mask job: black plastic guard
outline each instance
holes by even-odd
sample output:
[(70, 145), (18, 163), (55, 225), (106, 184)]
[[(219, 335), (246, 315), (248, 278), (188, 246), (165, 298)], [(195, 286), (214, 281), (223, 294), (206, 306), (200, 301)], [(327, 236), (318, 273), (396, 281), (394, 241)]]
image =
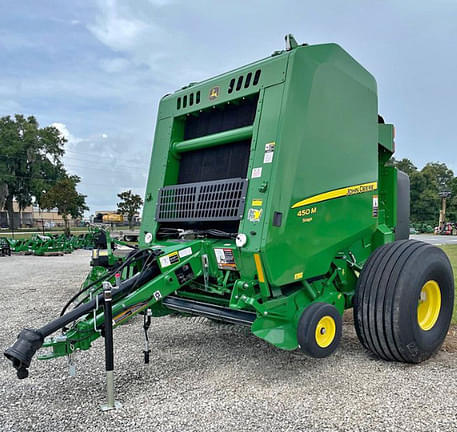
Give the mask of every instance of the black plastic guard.
[(397, 222), (395, 230), (395, 240), (409, 239), (410, 208), (410, 183), (409, 176), (405, 173), (397, 169)]
[(42, 345), (45, 339), (39, 331), (32, 329), (25, 329), (22, 330), (13, 346), (7, 349), (3, 354), (13, 363), (13, 367), (17, 370), (17, 375), (20, 380), (28, 376), (28, 371), (27, 369), (30, 365), (32, 358), (36, 352)]

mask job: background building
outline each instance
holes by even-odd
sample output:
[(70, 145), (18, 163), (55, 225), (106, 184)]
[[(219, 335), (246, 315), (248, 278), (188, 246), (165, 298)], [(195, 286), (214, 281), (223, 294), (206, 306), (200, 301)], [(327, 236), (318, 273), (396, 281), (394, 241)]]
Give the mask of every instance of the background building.
[[(39, 206), (28, 206), (21, 211), (18, 204), (15, 200), (13, 203), (14, 219), (14, 228), (30, 228), (34, 227), (47, 229), (55, 227), (64, 227), (64, 222), (62, 216), (58, 214), (57, 209), (45, 210), (40, 209)], [(0, 211), (0, 228), (9, 228), (9, 221), (8, 212), (4, 209)], [(70, 226), (75, 226), (79, 222), (69, 217)]]

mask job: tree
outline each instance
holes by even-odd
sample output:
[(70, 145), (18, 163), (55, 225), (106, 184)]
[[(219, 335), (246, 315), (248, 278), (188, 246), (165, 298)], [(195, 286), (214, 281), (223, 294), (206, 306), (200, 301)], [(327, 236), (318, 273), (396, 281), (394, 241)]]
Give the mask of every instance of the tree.
[(409, 176), (413, 173), (417, 171), (417, 167), (413, 164), (411, 160), (404, 158), (398, 161), (393, 158), (392, 157), (393, 165), (395, 166)]
[(449, 191), (451, 184), (452, 180), (454, 177), (453, 171), (447, 167), (445, 163), (429, 162), (424, 167), (421, 171), (423, 175), (427, 177), (428, 184), (435, 189), (440, 192), (445, 190)]
[(416, 167), (410, 160), (405, 158), (399, 161), (392, 158), (391, 163), (399, 169), (409, 175), (410, 181), (410, 217), (412, 222), (425, 223), (435, 225), (438, 223), (441, 204), (440, 192), (447, 191), (451, 191), (451, 198), (448, 202), (448, 220), (455, 220), (457, 215), (457, 199), (454, 199), (454, 193), (457, 193), (457, 182), (454, 176), (453, 171), (448, 168), (445, 163), (432, 162), (428, 163), (419, 171)]
[(435, 225), (438, 223), (441, 205), (441, 200), (440, 193), (445, 191), (450, 192), (454, 176), (453, 171), (448, 168), (445, 163), (440, 163), (435, 162), (431, 163), (427, 163), (420, 172), (424, 176), (425, 182), (425, 186), (423, 194), (421, 198), (423, 209), (423, 220)]
[(77, 192), (76, 186), (80, 181), (80, 177), (73, 175), (70, 176), (66, 175), (66, 176), (58, 180), (55, 185), (43, 194), (41, 198), (41, 207), (47, 209), (57, 208), (58, 212), (63, 218), (65, 225), (65, 235), (70, 236), (69, 217), (70, 216), (75, 219), (83, 216), (83, 212), (89, 209), (86, 205), (85, 200), (86, 196)]
[(14, 222), (13, 199), (17, 201), (21, 210), (32, 203), (32, 198), (35, 197), (39, 205), (43, 193), (50, 189), (58, 179), (66, 174), (61, 159), (64, 152), (64, 144), (66, 140), (55, 127), (40, 128), (38, 122), (33, 116), (27, 117), (17, 114), (13, 119), (9, 116), (0, 118), (0, 208), (7, 208), (10, 228), (14, 230)]
[(121, 199), (121, 202), (117, 203), (118, 213), (122, 214), (127, 215), (128, 220), (129, 224), (129, 228), (132, 229), (133, 227), (133, 219), (136, 214), (143, 204), (143, 200), (139, 195), (135, 194), (130, 190), (119, 193), (117, 196)]
[(422, 174), (418, 170), (411, 160), (404, 158), (400, 160), (396, 160), (392, 157), (391, 161), (394, 166), (408, 175), (410, 180), (410, 219), (414, 222), (421, 222), (423, 216), (421, 196), (423, 194), (425, 187), (425, 180)]

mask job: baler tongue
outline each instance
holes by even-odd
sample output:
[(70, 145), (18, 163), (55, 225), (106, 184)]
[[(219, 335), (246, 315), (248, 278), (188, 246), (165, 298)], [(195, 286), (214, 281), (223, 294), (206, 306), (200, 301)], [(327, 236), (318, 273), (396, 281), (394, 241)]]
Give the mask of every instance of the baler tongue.
[[(112, 310), (113, 316), (112, 320), (114, 327), (122, 324), (139, 313), (143, 313), (147, 316), (151, 317), (151, 308), (160, 303), (170, 294), (175, 293), (189, 282), (203, 274), (202, 253), (202, 240), (195, 240), (161, 248), (147, 249), (145, 254), (138, 254), (142, 259), (142, 270), (112, 287), (112, 297), (113, 301)], [(36, 351), (42, 347), (49, 351), (38, 359), (47, 359), (70, 355), (78, 350), (86, 350), (90, 348), (92, 342), (103, 333), (104, 325), (104, 296), (100, 289), (88, 300), (39, 329), (24, 329), (19, 335), (13, 346), (7, 349), (4, 354), (12, 363), (20, 379), (28, 377), (28, 368)], [(53, 337), (47, 337), (63, 328), (64, 333)], [(69, 331), (65, 327), (73, 323)], [(107, 279), (114, 282), (116, 278), (112, 277)]]

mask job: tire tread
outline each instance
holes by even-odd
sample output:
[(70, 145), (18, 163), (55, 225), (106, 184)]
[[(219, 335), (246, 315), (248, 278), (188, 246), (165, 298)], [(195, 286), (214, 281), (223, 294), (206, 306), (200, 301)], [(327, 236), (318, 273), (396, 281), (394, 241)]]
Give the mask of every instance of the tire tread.
[(434, 246), (415, 240), (400, 240), (380, 247), (374, 251), (365, 264), (360, 274), (354, 298), (354, 322), (357, 336), (364, 347), (382, 359), (393, 361), (410, 362), (418, 362), (429, 357), (431, 353), (424, 353), (415, 357), (411, 355), (401, 338), (402, 330), (399, 320), (398, 315), (402, 293), (398, 287), (399, 281), (407, 269), (411, 273), (411, 267), (422, 256), (424, 249), (433, 248), (429, 252), (433, 254)]

